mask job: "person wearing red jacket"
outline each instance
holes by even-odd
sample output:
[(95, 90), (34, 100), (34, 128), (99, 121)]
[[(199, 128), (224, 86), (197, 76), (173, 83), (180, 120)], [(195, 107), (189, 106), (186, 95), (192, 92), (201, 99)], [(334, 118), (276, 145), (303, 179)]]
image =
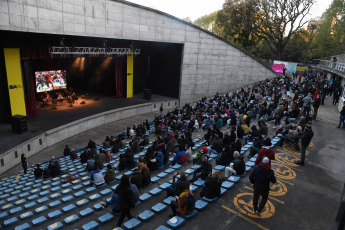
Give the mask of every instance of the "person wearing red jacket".
[(275, 155), (274, 151), (271, 147), (272, 143), (270, 138), (266, 138), (263, 143), (263, 145), (258, 154), (257, 158), (255, 162), (255, 165), (257, 165), (261, 162), (264, 157), (267, 157), (269, 160), (269, 166), (271, 166), (271, 160), (275, 160)]

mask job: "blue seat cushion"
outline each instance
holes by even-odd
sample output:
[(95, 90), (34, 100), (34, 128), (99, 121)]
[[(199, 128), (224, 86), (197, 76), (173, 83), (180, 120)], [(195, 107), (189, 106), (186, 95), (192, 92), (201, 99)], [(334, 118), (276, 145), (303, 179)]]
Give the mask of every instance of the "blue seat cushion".
[(58, 199), (57, 201), (56, 201), (49, 203), (49, 207), (52, 208), (54, 208), (62, 204), (61, 203)]
[(21, 207), (17, 207), (12, 209), (8, 212), (12, 215), (16, 214), (22, 211), (22, 208)]
[(58, 230), (63, 228), (63, 224), (61, 222), (57, 222), (55, 223), (54, 223), (48, 226), (47, 229), (48, 230)]
[(217, 170), (221, 171), (225, 169), (225, 166), (221, 165), (217, 165), (217, 167), (216, 165), (214, 169)]
[(84, 230), (93, 230), (98, 228), (99, 226), (99, 225), (96, 221), (92, 221), (88, 223), (83, 225), (82, 228)]
[(129, 230), (132, 230), (137, 228), (141, 225), (141, 221), (137, 220), (139, 219), (133, 218), (129, 220), (124, 223), (124, 227)]
[(100, 196), (102, 195), (100, 195), (96, 193), (97, 194), (94, 194), (90, 196), (89, 197), (90, 201), (94, 201), (102, 197)]
[(49, 200), (49, 198), (47, 197), (43, 197), (45, 198), (42, 198), (38, 200), (37, 201), (38, 204), (42, 204), (48, 202)]
[(152, 212), (148, 210), (145, 210), (145, 211), (139, 214), (138, 216), (140, 220), (144, 221), (144, 222), (149, 220), (153, 218), (155, 214)]
[(163, 225), (160, 226), (154, 230), (171, 230), (171, 229)]
[(72, 211), (76, 209), (76, 206), (74, 204), (70, 204), (62, 208), (62, 211), (65, 213)]
[(139, 196), (139, 200), (142, 202), (149, 200), (152, 196), (150, 194), (146, 193), (143, 194)]
[(7, 227), (17, 223), (18, 221), (19, 220), (15, 217), (13, 217), (9, 219), (4, 221), (4, 223), (3, 223), (5, 227)]
[(208, 203), (202, 200), (197, 200), (195, 203), (195, 209), (199, 211), (204, 210), (208, 205)]
[(98, 190), (94, 187), (90, 187), (84, 190), (88, 193), (94, 192), (92, 191)]
[(109, 222), (114, 219), (114, 215), (110, 214), (111, 213), (106, 213), (106, 214), (99, 217), (98, 219), (101, 224), (105, 224)]
[(221, 186), (226, 189), (231, 189), (229, 188), (233, 187), (234, 183), (233, 182), (225, 181), (224, 181)]
[(81, 217), (86, 217), (94, 213), (94, 210), (90, 208), (87, 208), (83, 210), (79, 212), (79, 213)]
[(155, 196), (161, 193), (163, 190), (159, 188), (155, 188), (149, 191), (150, 194)]
[(40, 206), (42, 207), (39, 207), (35, 209), (35, 213), (38, 214), (42, 213), (48, 210), (49, 209), (45, 206)]
[(174, 172), (176, 170), (172, 168), (168, 168), (170, 169), (166, 169), (165, 172), (166, 173), (170, 174)]
[(164, 204), (160, 203), (158, 203), (152, 207), (152, 209), (154, 212), (159, 213), (165, 210), (168, 206)]
[(74, 223), (78, 221), (79, 219), (80, 218), (76, 215), (74, 214), (70, 216), (65, 218), (64, 221), (65, 223), (69, 225)]
[(210, 203), (212, 203), (218, 200), (218, 197), (212, 198), (214, 199), (208, 199), (210, 198), (203, 197), (202, 199), (207, 202)]
[(38, 226), (46, 222), (47, 220), (44, 216), (40, 216), (42, 217), (39, 217), (33, 220), (32, 221), (33, 226)]
[(30, 229), (30, 225), (27, 223), (25, 223), (21, 225), (15, 227), (15, 230), (29, 230)]
[(240, 179), (240, 177), (238, 176), (230, 176), (228, 179), (228, 181), (235, 183), (237, 183)]
[(33, 213), (30, 211), (23, 213), (20, 215), (20, 219), (23, 220), (30, 218), (33, 216)]
[(191, 219), (197, 215), (197, 210), (193, 210), (192, 212), (186, 215), (182, 215), (180, 216), (188, 220)]
[(102, 196), (104, 196), (108, 195), (113, 191), (111, 190), (107, 188), (107, 189), (104, 190), (100, 192)]
[(62, 213), (60, 210), (56, 210), (50, 213), (48, 213), (48, 218), (50, 219), (54, 219), (59, 217), (63, 214)]
[(196, 180), (193, 184), (196, 186), (200, 186), (204, 184), (204, 180)]
[(152, 184), (153, 183), (157, 183), (160, 179), (159, 177), (154, 177), (152, 178), (151, 179)]
[(69, 202), (73, 200), (74, 198), (74, 197), (70, 195), (68, 196), (67, 196), (63, 198), (62, 197), (62, 201), (66, 203), (67, 202)]
[(158, 187), (162, 188), (161, 189), (165, 190), (166, 188), (171, 186), (171, 184), (166, 182), (167, 183), (164, 183)]
[(90, 202), (86, 199), (83, 199), (78, 201), (77, 200), (76, 204), (79, 208), (80, 207), (85, 205), (89, 203)]
[(167, 221), (167, 225), (172, 228), (175, 229), (179, 228), (180, 227), (185, 223), (185, 219), (182, 218), (178, 216), (175, 216), (173, 217)]
[(162, 172), (157, 175), (159, 178), (163, 178), (167, 176), (168, 174), (164, 172)]
[(171, 203), (171, 201), (174, 201), (172, 200), (176, 201), (176, 198), (172, 196), (170, 196), (163, 200), (163, 201), (166, 205), (170, 205)]

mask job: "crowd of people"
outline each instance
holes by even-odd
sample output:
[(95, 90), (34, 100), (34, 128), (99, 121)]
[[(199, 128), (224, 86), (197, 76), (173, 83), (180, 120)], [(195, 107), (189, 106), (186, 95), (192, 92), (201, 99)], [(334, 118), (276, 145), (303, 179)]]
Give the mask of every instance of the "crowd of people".
[[(288, 141), (301, 152), (300, 160), (294, 163), (304, 166), (306, 150), (314, 135), (311, 124), (313, 119), (316, 119), (319, 106), (324, 104), (325, 95), (341, 91), (340, 82), (330, 81), (321, 73), (312, 72), (301, 81), (297, 77), (279, 76), (271, 80), (260, 81), (251, 87), (246, 87), (221, 95), (217, 94), (212, 98), (203, 98), (194, 104), (187, 104), (166, 113), (156, 117), (153, 122), (155, 138), (150, 145), (150, 138), (146, 134), (150, 127), (148, 120), (132, 128), (128, 127), (116, 137), (106, 137), (98, 154), (95, 141), (90, 140), (85, 151), (81, 153), (80, 158), (81, 163), (86, 163), (86, 170), (91, 173), (91, 179), (90, 186), (102, 186), (115, 180), (115, 170), (136, 169), (131, 177), (124, 175), (111, 200), (106, 205), (111, 204), (114, 213), (122, 213), (117, 225), (120, 227), (125, 217), (131, 218), (130, 210), (137, 201), (137, 190), (151, 184), (151, 173), (167, 164), (185, 164), (189, 162), (200, 165), (189, 181), (184, 172), (174, 173), (172, 184), (167, 190), (167, 196), (175, 196), (177, 201), (172, 201), (171, 206), (173, 215), (187, 214), (192, 211), (194, 195), (189, 185), (199, 179), (206, 180), (200, 195), (211, 199), (220, 195), (221, 182), (233, 175), (245, 176), (245, 160), (241, 153), (242, 145), (249, 141), (253, 143), (249, 150), (248, 159), (258, 154), (255, 162), (256, 166), (249, 176), (250, 181), (254, 186), (254, 212), (259, 216), (267, 200), (270, 182), (275, 183), (274, 173), (271, 167), (271, 161), (275, 160), (275, 155), (269, 135), (267, 123), (273, 121), (274, 136), (280, 137), (279, 146)], [(205, 146), (193, 154), (193, 132), (204, 130)], [(127, 140), (129, 144), (125, 151), (119, 154), (118, 164), (114, 166), (107, 164), (107, 169), (103, 176), (104, 163), (113, 161), (112, 154), (116, 154), (127, 145)], [(225, 166), (224, 176), (217, 170), (212, 171), (212, 165), (209, 160), (211, 154), (217, 154), (215, 164)], [(67, 145), (63, 153), (75, 160), (78, 156)], [(135, 160), (134, 155), (145, 150), (145, 155)], [(344, 121), (345, 107), (343, 107), (339, 125)], [(174, 154), (173, 160), (169, 163), (169, 154)], [(258, 200), (260, 195), (262, 199), (258, 208)], [(27, 159), (22, 158), (23, 168)], [(285, 119), (282, 126), (281, 119)]]

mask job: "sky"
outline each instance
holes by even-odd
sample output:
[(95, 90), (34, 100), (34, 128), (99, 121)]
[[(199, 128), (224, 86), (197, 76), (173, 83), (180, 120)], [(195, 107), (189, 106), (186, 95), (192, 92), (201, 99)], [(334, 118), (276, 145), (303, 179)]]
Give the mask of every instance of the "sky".
[[(221, 9), (223, 4), (226, 0), (127, 0), (127, 1), (142, 5), (159, 10), (177, 17), (182, 19), (188, 17), (193, 21), (200, 17)], [(332, 0), (316, 0), (316, 2), (312, 8), (310, 18), (314, 18), (321, 15), (328, 7), (331, 4)]]

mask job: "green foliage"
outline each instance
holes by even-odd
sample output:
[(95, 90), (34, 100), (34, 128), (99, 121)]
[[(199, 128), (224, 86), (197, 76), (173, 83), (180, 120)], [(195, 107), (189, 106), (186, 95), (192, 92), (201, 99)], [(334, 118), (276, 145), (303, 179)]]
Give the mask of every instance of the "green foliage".
[(221, 36), (222, 34), (222, 30), (218, 27), (216, 23), (217, 15), (218, 11), (217, 11), (207, 15), (205, 15), (195, 20), (193, 23), (198, 26), (215, 34)]

